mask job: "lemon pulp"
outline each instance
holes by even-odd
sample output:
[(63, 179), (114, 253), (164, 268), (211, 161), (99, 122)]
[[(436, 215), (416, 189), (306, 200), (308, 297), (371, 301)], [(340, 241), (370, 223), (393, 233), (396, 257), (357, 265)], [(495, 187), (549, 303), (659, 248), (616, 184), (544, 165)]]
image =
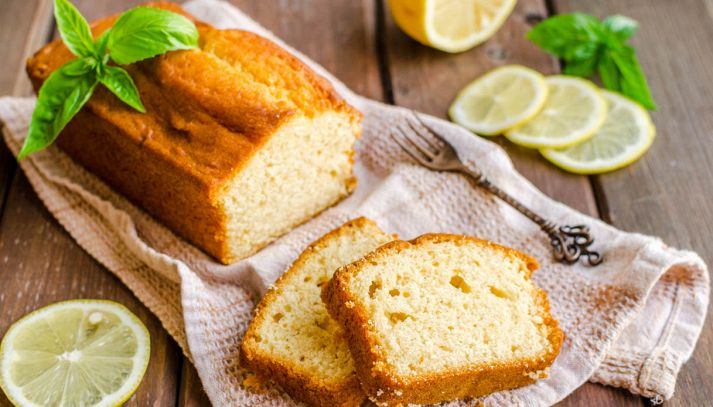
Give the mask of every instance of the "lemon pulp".
[(506, 137), (514, 143), (528, 147), (537, 148), (556, 148), (565, 147), (589, 139), (602, 125), (606, 116), (607, 109), (605, 100), (596, 86), (589, 81), (571, 76), (553, 75), (545, 79), (549, 89), (548, 97), (543, 107), (537, 115), (522, 125), (506, 132)]
[(572, 172), (583, 174), (595, 174), (619, 169), (635, 161), (643, 155), (651, 145), (655, 137), (655, 128), (647, 111), (637, 103), (610, 91), (601, 91), (603, 96), (608, 101), (608, 112), (606, 120), (600, 129), (588, 140), (563, 149), (544, 149), (540, 151), (546, 159), (559, 167)]
[(515, 6), (517, 0), (389, 0), (390, 9), (397, 24), (404, 32), (421, 43), (446, 52), (462, 52), (490, 38), (500, 28)]
[(493, 70), (489, 72), (467, 85), (458, 95), (449, 109), (449, 114), (453, 121), (481, 135), (495, 135), (500, 134), (510, 128), (522, 124), (537, 114), (547, 99), (548, 87), (543, 76), (534, 70), (518, 65), (507, 65)]
[(120, 405), (131, 396), (140, 383), (148, 363), (150, 352), (150, 343), (148, 331), (135, 315), (121, 305), (110, 301), (90, 300), (76, 300), (57, 303), (32, 312), (13, 324), (4, 337), (0, 349), (1, 386), (13, 404), (24, 406), (111, 406)]

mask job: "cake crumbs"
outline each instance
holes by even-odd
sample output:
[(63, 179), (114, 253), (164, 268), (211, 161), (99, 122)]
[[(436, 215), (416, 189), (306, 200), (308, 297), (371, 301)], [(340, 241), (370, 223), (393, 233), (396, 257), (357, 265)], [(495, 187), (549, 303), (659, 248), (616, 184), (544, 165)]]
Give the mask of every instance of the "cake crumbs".
[(525, 375), (529, 377), (534, 380), (537, 380), (547, 378), (549, 374), (550, 369), (548, 366), (547, 368), (540, 370), (532, 372), (528, 372), (522, 373)]
[(266, 393), (265, 385), (263, 381), (256, 375), (251, 373), (247, 373), (242, 383), (243, 388), (253, 391), (257, 393)]

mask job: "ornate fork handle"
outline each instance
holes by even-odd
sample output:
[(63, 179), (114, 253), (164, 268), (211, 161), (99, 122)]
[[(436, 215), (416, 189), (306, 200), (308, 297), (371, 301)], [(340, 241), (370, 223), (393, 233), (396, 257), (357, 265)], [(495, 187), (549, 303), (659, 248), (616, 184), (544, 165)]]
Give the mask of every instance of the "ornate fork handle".
[(560, 226), (539, 216), (513, 197), (490, 182), (480, 170), (468, 168), (464, 165), (459, 171), (470, 176), (478, 186), (482, 187), (494, 194), (537, 224), (549, 236), (556, 260), (570, 264), (576, 263), (581, 257), (585, 257), (590, 265), (594, 266), (600, 264), (603, 259), (599, 252), (591, 250), (590, 247), (594, 241), (587, 226), (583, 225), (567, 226), (569, 225)]

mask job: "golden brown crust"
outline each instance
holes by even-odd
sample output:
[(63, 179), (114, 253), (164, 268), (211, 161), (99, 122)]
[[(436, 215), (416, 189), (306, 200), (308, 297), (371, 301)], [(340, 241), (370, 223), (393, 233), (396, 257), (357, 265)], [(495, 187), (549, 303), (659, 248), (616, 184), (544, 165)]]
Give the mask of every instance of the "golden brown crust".
[[(345, 113), (353, 122), (361, 121), (361, 115), (338, 96), (330, 84), (294, 57), (270, 41), (255, 34), (239, 30), (218, 30), (207, 24), (196, 22), (200, 35), (200, 49), (172, 52), (144, 61), (126, 66), (136, 84), (148, 113), (139, 113), (120, 101), (102, 86), (98, 87), (88, 103), (59, 136), (57, 145), (78, 162), (96, 174), (114, 188), (182, 236), (225, 263), (236, 260), (228, 250), (224, 215), (217, 201), (226, 184), (238, 174), (268, 140), (292, 117), (298, 114), (310, 117), (329, 111)], [(59, 38), (45, 46), (27, 61), (27, 71), (36, 91), (55, 69), (74, 57)], [(93, 35), (97, 36), (113, 25), (118, 16), (110, 16), (92, 24)], [(147, 6), (163, 8), (192, 17), (173, 3), (151, 3)]]
[(476, 366), (413, 378), (401, 378), (390, 370), (382, 347), (378, 346), (378, 339), (369, 327), (369, 316), (362, 304), (349, 290), (349, 279), (356, 274), (366, 265), (386, 255), (426, 242), (442, 242), (446, 241), (484, 245), (503, 251), (508, 255), (518, 257), (526, 263), (529, 271), (527, 278), (538, 266), (535, 259), (518, 251), (484, 240), (471, 237), (445, 234), (427, 234), (410, 241), (394, 241), (386, 244), (357, 261), (338, 269), (329, 283), (322, 288), (322, 298), (330, 315), (344, 327), (348, 344), (354, 360), (356, 372), (364, 390), (370, 398), (378, 404), (395, 405), (412, 403), (423, 404), (480, 396), (533, 383), (535, 379), (527, 374), (544, 370), (552, 364), (559, 352), (564, 336), (557, 323), (549, 314), (549, 304), (545, 292), (538, 288), (535, 294), (537, 303), (541, 305), (543, 321), (549, 329), (548, 338), (551, 344), (551, 351), (537, 358), (510, 363), (493, 364), (486, 366)]
[(308, 246), (291, 265), (286, 272), (282, 274), (256, 307), (254, 317), (249, 326), (241, 344), (241, 364), (266, 380), (270, 380), (278, 384), (289, 394), (296, 399), (317, 406), (359, 406), (367, 397), (361, 389), (357, 378), (354, 373), (346, 380), (327, 383), (316, 380), (314, 376), (296, 366), (288, 360), (277, 358), (271, 355), (262, 354), (255, 344), (257, 337), (257, 329), (267, 317), (266, 311), (269, 307), (283, 292), (283, 282), (288, 280), (308, 259), (312, 252), (324, 247), (333, 239), (345, 233), (352, 228), (362, 228), (366, 225), (378, 228), (375, 222), (362, 216), (348, 222), (326, 234)]

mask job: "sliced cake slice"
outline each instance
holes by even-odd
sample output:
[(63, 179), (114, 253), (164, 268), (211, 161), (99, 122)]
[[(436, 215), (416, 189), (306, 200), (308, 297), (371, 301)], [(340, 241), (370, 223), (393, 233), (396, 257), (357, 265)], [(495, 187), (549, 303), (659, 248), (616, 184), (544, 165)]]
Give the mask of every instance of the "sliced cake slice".
[(546, 293), (530, 282), (530, 274), (539, 266), (534, 259), (517, 251), (476, 238), (442, 234), (428, 234), (409, 242), (396, 241), (386, 244), (353, 263), (340, 268), (322, 291), (322, 297), (330, 313), (345, 329), (358, 377), (368, 397), (379, 405), (424, 404), (477, 396), (525, 385), (543, 377), (559, 352), (564, 335), (550, 314)]
[(321, 286), (331, 278), (335, 270), (341, 266), (352, 262), (395, 238), (380, 230), (374, 222), (365, 218), (358, 218), (347, 223), (319, 239), (306, 249), (263, 298), (257, 308), (241, 346), (241, 363), (259, 376), (274, 381), (295, 399), (317, 406), (357, 406), (366, 398), (355, 375), (353, 362), (341, 329), (337, 323), (331, 319), (320, 297)]

